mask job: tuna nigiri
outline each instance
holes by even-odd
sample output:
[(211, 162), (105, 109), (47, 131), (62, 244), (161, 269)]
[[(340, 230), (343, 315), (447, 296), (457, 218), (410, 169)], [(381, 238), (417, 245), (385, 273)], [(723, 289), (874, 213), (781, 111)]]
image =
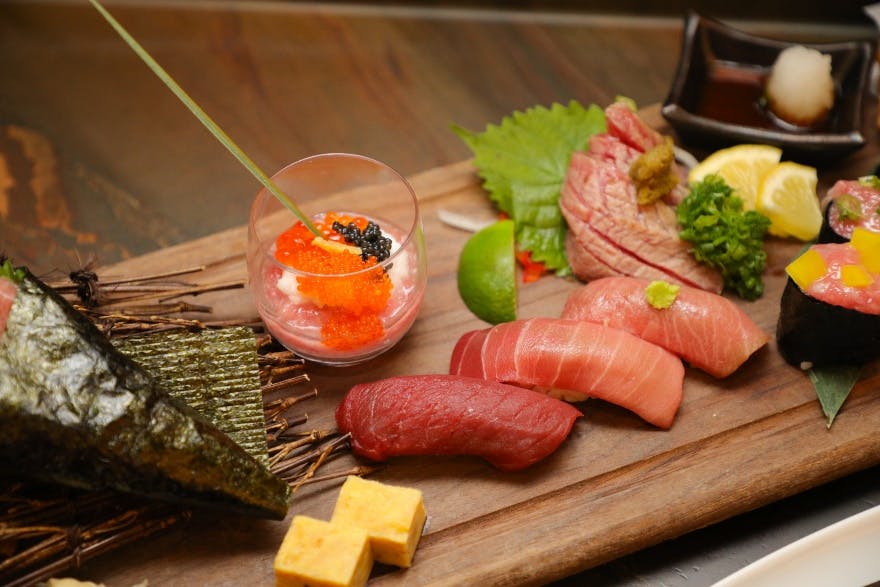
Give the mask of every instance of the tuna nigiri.
[(404, 455), (480, 455), (500, 470), (513, 471), (527, 467), (550, 455), (566, 439), (580, 411), (567, 403), (527, 389), (473, 378), (444, 375), (399, 376), (354, 386), (339, 405), (335, 414), (338, 428), (351, 434), (353, 452), (377, 461)]
[(731, 301), (719, 295), (696, 288), (681, 286), (672, 305), (663, 309), (654, 308), (645, 297), (650, 280), (628, 277), (610, 277), (593, 281), (569, 294), (561, 318), (589, 321), (624, 330), (662, 347), (684, 359), (691, 365), (719, 378), (729, 376), (756, 351), (768, 342), (769, 336), (756, 325), (749, 316)]
[(497, 381), (545, 391), (572, 401), (578, 401), (593, 397), (605, 400), (632, 411), (648, 422), (662, 428), (670, 427), (681, 402), (684, 371), (681, 361), (674, 355), (660, 347), (621, 330), (583, 321), (542, 318), (534, 318), (501, 324), (489, 329), (469, 332), (461, 337), (453, 350), (450, 373)]

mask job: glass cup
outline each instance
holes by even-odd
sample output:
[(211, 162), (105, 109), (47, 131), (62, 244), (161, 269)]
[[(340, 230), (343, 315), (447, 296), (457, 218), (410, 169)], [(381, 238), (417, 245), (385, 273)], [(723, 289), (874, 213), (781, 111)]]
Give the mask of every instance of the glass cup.
[[(416, 319), (427, 282), (425, 246), (417, 198), (408, 181), (390, 167), (374, 159), (354, 154), (331, 153), (312, 156), (288, 165), (273, 176), (275, 184), (296, 203), (306, 217), (320, 223), (328, 213), (365, 217), (379, 225), (383, 234), (392, 239), (391, 253), (387, 259), (359, 270), (336, 273), (298, 270), (276, 258), (278, 237), (297, 223), (298, 218), (265, 188), (258, 192), (250, 211), (247, 262), (251, 292), (258, 311), (270, 333), (284, 346), (304, 358), (324, 364), (342, 366), (364, 362), (388, 350), (402, 338)], [(382, 294), (377, 296), (369, 288), (377, 282), (382, 283)]]

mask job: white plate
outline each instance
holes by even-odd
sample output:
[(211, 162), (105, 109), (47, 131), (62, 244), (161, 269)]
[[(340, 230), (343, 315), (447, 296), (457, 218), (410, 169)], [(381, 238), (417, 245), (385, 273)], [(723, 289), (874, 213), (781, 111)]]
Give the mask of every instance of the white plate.
[(807, 585), (833, 585), (837, 587), (862, 587), (880, 580), (880, 506), (876, 506), (817, 531), (770, 554), (716, 583), (713, 587), (801, 587)]

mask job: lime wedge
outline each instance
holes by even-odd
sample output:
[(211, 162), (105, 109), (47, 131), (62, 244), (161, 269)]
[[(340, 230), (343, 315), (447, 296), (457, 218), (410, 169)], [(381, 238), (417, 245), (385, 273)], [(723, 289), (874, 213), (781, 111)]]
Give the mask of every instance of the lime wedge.
[(516, 272), (514, 248), (514, 224), (512, 220), (501, 220), (475, 233), (465, 244), (459, 258), (457, 280), (459, 293), (466, 306), (480, 319), (493, 324), (516, 320), (517, 300)]

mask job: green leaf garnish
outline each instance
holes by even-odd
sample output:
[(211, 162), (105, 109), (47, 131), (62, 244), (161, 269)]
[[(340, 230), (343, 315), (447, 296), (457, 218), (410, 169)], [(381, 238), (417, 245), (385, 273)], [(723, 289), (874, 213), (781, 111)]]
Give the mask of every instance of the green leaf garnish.
[(475, 133), (455, 125), (451, 128), (473, 151), (475, 164), (492, 201), (514, 220), (516, 241), (519, 249), (531, 252), (531, 259), (542, 263), (560, 275), (570, 272), (564, 248), (565, 223), (557, 204), (571, 154), (576, 150), (586, 149), (590, 136), (605, 131), (604, 111), (595, 104), (586, 109), (574, 99), (566, 106), (554, 104), (549, 108), (538, 106), (506, 116), (499, 125), (488, 125), (483, 133)]
[(828, 420), (827, 427), (831, 427), (833, 421), (861, 374), (861, 366), (843, 365), (813, 367), (808, 371), (808, 375), (818, 396), (823, 412)]
[(692, 244), (691, 252), (696, 260), (718, 269), (722, 275), (725, 287), (735, 290), (740, 297), (749, 300), (754, 300), (762, 295), (764, 288), (762, 277), (766, 264), (766, 254), (763, 248), (765, 236), (770, 224), (769, 219), (754, 210), (744, 211), (742, 201), (719, 175), (709, 175), (702, 181), (692, 185), (690, 194), (678, 205), (677, 212), (678, 223), (681, 227), (680, 237)]
[(0, 257), (0, 277), (4, 277), (17, 284), (21, 282), (25, 275), (25, 271), (20, 268), (16, 268), (9, 260), (4, 257)]
[(212, 134), (255, 178), (287, 208), (316, 236), (321, 236), (320, 232), (298, 207), (221, 128), (179, 85), (105, 8), (98, 0), (90, 0), (91, 4), (116, 31), (129, 46), (145, 63), (152, 71)]

